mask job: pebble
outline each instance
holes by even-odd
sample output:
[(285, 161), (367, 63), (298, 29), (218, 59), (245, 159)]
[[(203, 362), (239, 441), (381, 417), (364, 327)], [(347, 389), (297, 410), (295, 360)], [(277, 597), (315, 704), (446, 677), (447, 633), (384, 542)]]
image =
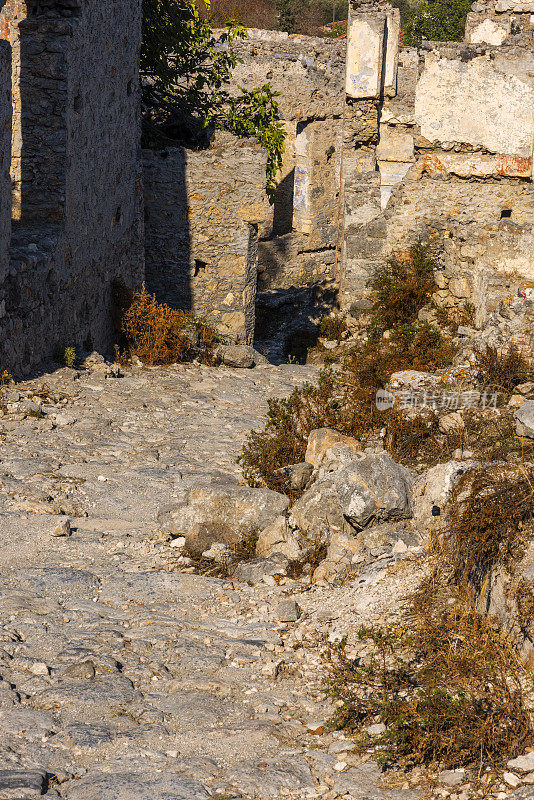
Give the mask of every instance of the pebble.
[(65, 518), (58, 521), (54, 526), (50, 534), (54, 537), (69, 537), (71, 534), (71, 522), (69, 518)]
[(517, 788), (521, 784), (521, 780), (518, 776), (513, 773), (509, 772), (504, 772), (502, 777), (503, 777), (504, 782), (508, 785), (513, 788)]
[(295, 622), (301, 617), (301, 609), (297, 602), (291, 599), (286, 599), (279, 602), (276, 608), (276, 616), (280, 622)]

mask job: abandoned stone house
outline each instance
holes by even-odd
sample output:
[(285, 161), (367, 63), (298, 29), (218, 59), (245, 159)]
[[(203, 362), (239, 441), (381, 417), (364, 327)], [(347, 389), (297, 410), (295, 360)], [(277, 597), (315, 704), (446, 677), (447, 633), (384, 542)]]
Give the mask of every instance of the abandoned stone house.
[(365, 306), (368, 278), (385, 258), (420, 238), (432, 240), (439, 255), (437, 303), (445, 307), (474, 303), (479, 325), (498, 300), (534, 284), (534, 194), (532, 176), (534, 133), (534, 3), (523, 0), (486, 0), (474, 3), (463, 43), (425, 43), (421, 50), (399, 46), (399, 13), (382, 1), (351, 4), (347, 39), (330, 40), (253, 30), (236, 48), (242, 60), (235, 73), (235, 85), (253, 87), (268, 82), (277, 91), (288, 142), (273, 206), (265, 197), (265, 154), (256, 144), (217, 133), (209, 149), (195, 152), (178, 147), (142, 153), (139, 148), (139, 91), (137, 71), (141, 22), (141, 0), (4, 0), (0, 20), (0, 366), (24, 375), (49, 358), (58, 344), (109, 350), (114, 334), (111, 310), (113, 281), (120, 279), (133, 289), (145, 279), (160, 298), (205, 316), (223, 333), (239, 341), (253, 341), (256, 292), (330, 281), (338, 286), (339, 303), (345, 311)]

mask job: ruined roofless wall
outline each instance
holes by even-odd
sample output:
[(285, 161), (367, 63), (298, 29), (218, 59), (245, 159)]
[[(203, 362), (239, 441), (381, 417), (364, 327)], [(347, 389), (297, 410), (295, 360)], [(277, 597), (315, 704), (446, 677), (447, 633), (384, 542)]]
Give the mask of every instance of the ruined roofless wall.
[(5, 302), (5, 315), (0, 321), (0, 366), (24, 375), (52, 356), (57, 347), (74, 346), (110, 351), (114, 336), (111, 299), (113, 279), (120, 279), (132, 288), (139, 285), (143, 277), (140, 164), (138, 152), (139, 127), (138, 57), (140, 44), (141, 9), (139, 0), (73, 0), (69, 3), (37, 6), (17, 27), (20, 38), (20, 64), (14, 63), (15, 72), (20, 68), (21, 146), (20, 221), (13, 224), (10, 272), (0, 286), (0, 302)]
[[(494, 43), (495, 30), (478, 17), (476, 28), (468, 19), (468, 36), (478, 40), (466, 43), (426, 43), (422, 51), (404, 47), (390, 58), (396, 73), (390, 92), (384, 89), (382, 47), (379, 43), (386, 11), (353, 7), (348, 37), (362, 36), (366, 47), (359, 47), (360, 59), (348, 59), (346, 135), (355, 110), (363, 114), (370, 110), (369, 123), (374, 135), (353, 141), (344, 154), (347, 169), (345, 191), (344, 269), (342, 299), (345, 309), (365, 298), (369, 290), (367, 283), (375, 270), (392, 252), (408, 247), (417, 237), (434, 243), (442, 265), (437, 277), (439, 291), (434, 299), (439, 305), (458, 307), (473, 301), (480, 324), (499, 300), (516, 292), (521, 285), (534, 283), (532, 252), (534, 201), (532, 178), (532, 149), (534, 138), (534, 55), (528, 36), (531, 6), (521, 12), (500, 10), (499, 22), (510, 32), (498, 45)], [(359, 74), (376, 77), (372, 88), (358, 84)], [(508, 0), (498, 0), (501, 10)], [(361, 92), (349, 94), (356, 85)]]
[(269, 83), (274, 92), (280, 93), (277, 100), (287, 136), (282, 168), (278, 176), (279, 183), (271, 213), (266, 222), (260, 229), (258, 285), (260, 289), (284, 287), (317, 281), (335, 275), (335, 252), (340, 222), (339, 212), (340, 194), (340, 160), (344, 106), (345, 41), (287, 34), (282, 32), (249, 29), (247, 38), (232, 45), (243, 62), (235, 67), (232, 80), (233, 86), (251, 89)]
[(257, 264), (258, 225), (265, 220), (269, 208), (265, 191), (266, 173), (266, 152), (251, 140), (238, 139), (227, 133), (218, 132), (208, 150), (194, 151), (183, 148), (144, 152), (146, 259), (147, 287), (161, 299), (176, 307), (189, 310), (203, 317), (230, 341), (252, 343), (254, 329)]

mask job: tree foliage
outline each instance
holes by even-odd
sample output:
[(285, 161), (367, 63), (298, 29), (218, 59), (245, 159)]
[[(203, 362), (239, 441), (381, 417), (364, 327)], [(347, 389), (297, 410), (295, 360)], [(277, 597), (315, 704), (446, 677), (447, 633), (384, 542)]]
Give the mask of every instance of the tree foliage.
[(422, 40), (439, 41), (462, 41), (464, 34), (466, 17), (471, 7), (471, 0), (424, 0), (414, 3), (409, 0), (398, 0), (393, 4), (400, 8), (403, 21), (404, 44), (417, 47), (421, 45)]
[(201, 16), (195, 0), (143, 0), (143, 33), (140, 65), (142, 84), (143, 112), (143, 139), (146, 146), (159, 146), (171, 142), (179, 142), (195, 146), (206, 144), (215, 128), (231, 131), (241, 137), (255, 137), (268, 152), (267, 187), (272, 193), (276, 173), (281, 164), (285, 135), (279, 119), (277, 98), (268, 84), (250, 91), (240, 88), (236, 94), (229, 91), (232, 72), (239, 61), (232, 48), (233, 41), (246, 38), (246, 29), (241, 25), (229, 22), (221, 34), (215, 37), (207, 20)]

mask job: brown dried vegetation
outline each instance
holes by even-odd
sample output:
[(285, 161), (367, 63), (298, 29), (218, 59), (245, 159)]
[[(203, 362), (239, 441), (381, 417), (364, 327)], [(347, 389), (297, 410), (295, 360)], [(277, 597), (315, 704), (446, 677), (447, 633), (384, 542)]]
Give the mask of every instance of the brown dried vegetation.
[(204, 321), (185, 311), (172, 309), (168, 305), (158, 302), (155, 296), (150, 294), (143, 285), (142, 290), (133, 294), (131, 305), (125, 310), (122, 317), (121, 328), (127, 343), (126, 351), (120, 352), (117, 347), (117, 359), (122, 362), (135, 355), (144, 363), (150, 365), (162, 365), (188, 361), (201, 357), (210, 364), (214, 348), (218, 341), (217, 333)]
[(518, 348), (512, 345), (503, 351), (489, 345), (487, 345), (477, 353), (477, 366), (479, 370), (479, 379), (484, 388), (490, 388), (510, 393), (520, 384), (532, 379), (533, 373), (526, 360)]
[[(525, 698), (526, 690), (532, 691), (532, 679), (519, 660), (514, 643), (494, 619), (478, 611), (476, 604), (483, 580), (496, 564), (509, 568), (522, 558), (528, 538), (526, 531), (534, 519), (534, 466), (497, 464), (492, 467), (468, 471), (452, 493), (450, 526), (433, 541), (431, 570), (408, 601), (401, 628), (362, 628), (358, 636), (364, 645), (362, 657), (352, 661), (346, 655), (344, 646), (327, 648), (329, 693), (342, 702), (332, 721), (333, 726), (361, 734), (361, 724), (378, 719), (387, 726), (386, 732), (373, 742), (383, 763), (400, 763), (406, 766), (439, 762), (442, 767), (499, 765), (522, 752), (534, 741), (532, 717)], [(534, 599), (529, 586), (522, 586), (518, 605), (525, 615), (532, 612)], [(370, 746), (369, 739), (359, 736), (362, 747)]]

